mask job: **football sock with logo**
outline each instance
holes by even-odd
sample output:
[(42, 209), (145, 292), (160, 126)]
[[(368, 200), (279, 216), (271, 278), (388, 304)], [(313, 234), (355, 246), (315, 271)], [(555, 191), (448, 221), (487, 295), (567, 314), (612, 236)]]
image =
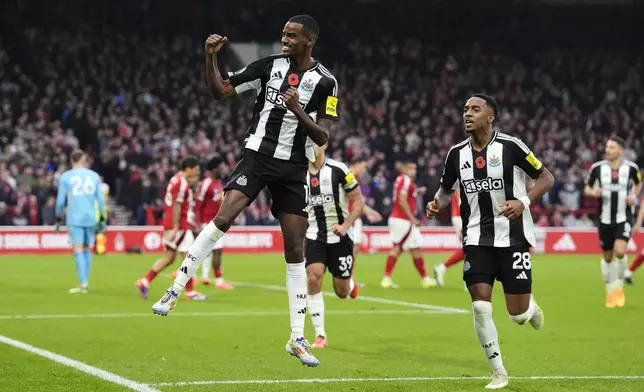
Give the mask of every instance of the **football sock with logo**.
[(307, 306), (310, 318), (314, 327), (316, 336), (322, 336), (326, 337), (324, 325), (324, 302), (323, 293), (322, 292), (312, 295), (307, 295)]
[(307, 279), (305, 262), (299, 263), (287, 263), (286, 278), (286, 284), (288, 297), (291, 329), (291, 339), (295, 339), (303, 337), (306, 314), (307, 302)]
[(188, 253), (184, 259), (172, 286), (172, 290), (178, 295), (183, 291), (189, 279), (193, 277), (198, 267), (207, 257), (211, 252), (216, 243), (223, 237), (225, 233), (217, 228), (213, 222), (210, 222), (201, 232), (189, 249)]
[(465, 250), (461, 249), (451, 255), (443, 264), (446, 268), (448, 268), (453, 265), (456, 264), (464, 259), (464, 251)]
[(77, 275), (79, 282), (80, 286), (87, 286), (87, 273), (85, 259), (82, 251), (78, 252), (74, 252), (74, 256), (76, 268)]
[(606, 291), (610, 292), (612, 291), (615, 278), (616, 274), (616, 271), (614, 263), (608, 262), (602, 258), (601, 261), (601, 269), (603, 278), (606, 285)]
[(643, 253), (639, 253), (641, 254), (638, 254), (632, 263), (629, 267), (628, 270), (632, 272), (635, 272), (640, 266), (644, 261), (644, 255)]
[(390, 277), (397, 262), (397, 258), (393, 256), (389, 255), (386, 262), (385, 271), (385, 275), (386, 277)]
[(623, 288), (624, 282), (625, 272), (627, 268), (628, 264), (627, 257), (625, 254), (623, 257), (619, 258), (616, 259), (616, 271), (615, 288)]
[(505, 370), (503, 365), (500, 348), (498, 344), (498, 333), (492, 317), (492, 303), (484, 301), (473, 301), (472, 306), (474, 321), (474, 330), (490, 365), (495, 372)]
[(413, 261), (414, 265), (418, 272), (422, 279), (427, 278), (427, 274), (424, 261), (422, 257), (417, 257), (419, 258), (414, 258)]

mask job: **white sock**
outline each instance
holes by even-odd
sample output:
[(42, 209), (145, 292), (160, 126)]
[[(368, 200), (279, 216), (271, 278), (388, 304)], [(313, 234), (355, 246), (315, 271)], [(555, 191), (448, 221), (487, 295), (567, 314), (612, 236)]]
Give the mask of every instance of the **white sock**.
[(625, 271), (625, 275), (624, 273), (625, 278), (629, 278), (632, 277), (632, 271), (629, 271), (631, 270), (627, 268)]
[(197, 269), (204, 261), (211, 252), (215, 244), (223, 237), (225, 233), (217, 228), (212, 221), (201, 232), (189, 249), (188, 253), (184, 259), (172, 286), (172, 290), (177, 294), (181, 293), (190, 278), (195, 274)]
[(601, 263), (601, 267), (603, 278), (605, 282), (607, 292), (611, 292), (613, 288), (615, 277), (616, 279), (616, 272), (615, 263), (607, 263), (602, 257)]
[(201, 269), (202, 274), (202, 278), (207, 278), (208, 280), (211, 269), (212, 264), (208, 262), (204, 262), (202, 265), (202, 271)]
[(442, 273), (446, 272), (447, 268), (444, 263), (440, 264), (435, 266), (436, 270), (440, 273)]
[(220, 285), (224, 283), (224, 278), (222, 277), (220, 278), (215, 278), (215, 285)]
[(533, 316), (536, 309), (536, 303), (533, 298), (532, 295), (530, 298), (529, 305), (528, 309), (523, 314), (517, 315), (510, 315), (511, 320), (515, 322), (517, 324), (522, 325), (529, 321)]
[(355, 281), (353, 277), (350, 278), (349, 287), (349, 293), (351, 293), (354, 289), (356, 285)]
[(472, 306), (474, 317), (474, 326), (475, 332), (487, 358), (489, 363), (495, 372), (505, 372), (502, 360), (500, 348), (498, 344), (498, 333), (492, 317), (492, 303), (484, 301), (473, 301)]
[(625, 255), (621, 258), (616, 259), (616, 273), (615, 288), (623, 288), (624, 282), (625, 273), (627, 269), (628, 265), (628, 260), (626, 255)]
[(288, 296), (291, 328), (291, 339), (303, 338), (303, 335), (306, 315), (307, 299), (307, 278), (305, 262), (299, 263), (287, 263), (286, 284)]
[(309, 294), (307, 297), (307, 304), (308, 312), (314, 327), (316, 336), (326, 336), (324, 324), (324, 315), (325, 311), (324, 302), (324, 296), (322, 292), (312, 295)]

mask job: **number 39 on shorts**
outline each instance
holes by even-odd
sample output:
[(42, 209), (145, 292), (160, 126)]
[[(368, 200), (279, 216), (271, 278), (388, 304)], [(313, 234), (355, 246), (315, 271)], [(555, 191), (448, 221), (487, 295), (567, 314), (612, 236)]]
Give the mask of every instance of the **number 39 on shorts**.
[(514, 252), (512, 258), (513, 256), (514, 261), (511, 267), (516, 270), (531, 270), (531, 254), (528, 252)]

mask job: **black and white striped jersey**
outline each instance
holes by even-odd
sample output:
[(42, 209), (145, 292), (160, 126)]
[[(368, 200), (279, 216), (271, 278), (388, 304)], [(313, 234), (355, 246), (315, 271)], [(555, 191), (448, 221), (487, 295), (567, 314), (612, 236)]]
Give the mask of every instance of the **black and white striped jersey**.
[(229, 73), (229, 80), (238, 94), (250, 90), (255, 90), (257, 94), (251, 126), (246, 135), (245, 148), (282, 160), (288, 160), (298, 163), (305, 163), (309, 160), (314, 161), (313, 141), (306, 135), (294, 114), (285, 107), (283, 93), (291, 86), (298, 88), (300, 104), (306, 113), (315, 121), (321, 118), (334, 120), (338, 118), (338, 84), (336, 79), (319, 61), (311, 68), (305, 71), (298, 71), (291, 68), (290, 60), (282, 55), (274, 55), (255, 61), (237, 72)]
[(463, 227), (463, 245), (505, 247), (525, 246), (526, 242), (533, 246), (536, 244), (533, 218), (527, 208), (523, 213), (522, 218), (512, 221), (501, 215), (500, 203), (509, 200), (515, 200), (527, 194), (527, 182), (539, 176), (542, 170), (542, 164), (525, 144), (518, 138), (494, 131), (493, 137), (487, 146), (480, 152), (473, 149), (468, 139), (452, 147), (448, 152), (440, 185), (447, 191), (453, 190), (459, 182), (461, 201), (460, 209)]
[[(333, 159), (328, 158), (317, 173), (307, 172), (307, 181), (310, 192), (308, 203), (309, 224), (306, 234), (306, 238), (317, 242), (331, 244), (340, 242), (341, 238), (332, 232), (333, 224), (343, 224), (349, 215), (348, 206), (348, 194), (357, 188), (358, 184), (354, 175), (346, 165)], [(353, 241), (352, 227), (346, 234)]]
[(596, 186), (602, 189), (602, 196), (599, 202), (598, 215), (601, 224), (616, 224), (626, 222), (633, 224), (633, 207), (627, 205), (627, 198), (633, 187), (641, 182), (641, 174), (637, 165), (631, 161), (623, 160), (617, 169), (612, 168), (607, 160), (603, 160), (597, 162), (591, 166), (588, 178), (587, 185), (594, 188)]

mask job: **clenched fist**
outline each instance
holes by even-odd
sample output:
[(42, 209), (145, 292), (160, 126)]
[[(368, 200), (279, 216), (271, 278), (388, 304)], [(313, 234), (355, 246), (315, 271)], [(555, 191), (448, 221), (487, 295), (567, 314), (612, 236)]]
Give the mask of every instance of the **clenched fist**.
[(300, 108), (299, 97), (298, 89), (294, 87), (290, 87), (283, 95), (285, 105), (290, 111), (294, 112)]
[(217, 34), (213, 34), (208, 37), (205, 43), (205, 50), (207, 54), (213, 54), (218, 52), (221, 48), (227, 41), (228, 39), (227, 37), (223, 37)]

